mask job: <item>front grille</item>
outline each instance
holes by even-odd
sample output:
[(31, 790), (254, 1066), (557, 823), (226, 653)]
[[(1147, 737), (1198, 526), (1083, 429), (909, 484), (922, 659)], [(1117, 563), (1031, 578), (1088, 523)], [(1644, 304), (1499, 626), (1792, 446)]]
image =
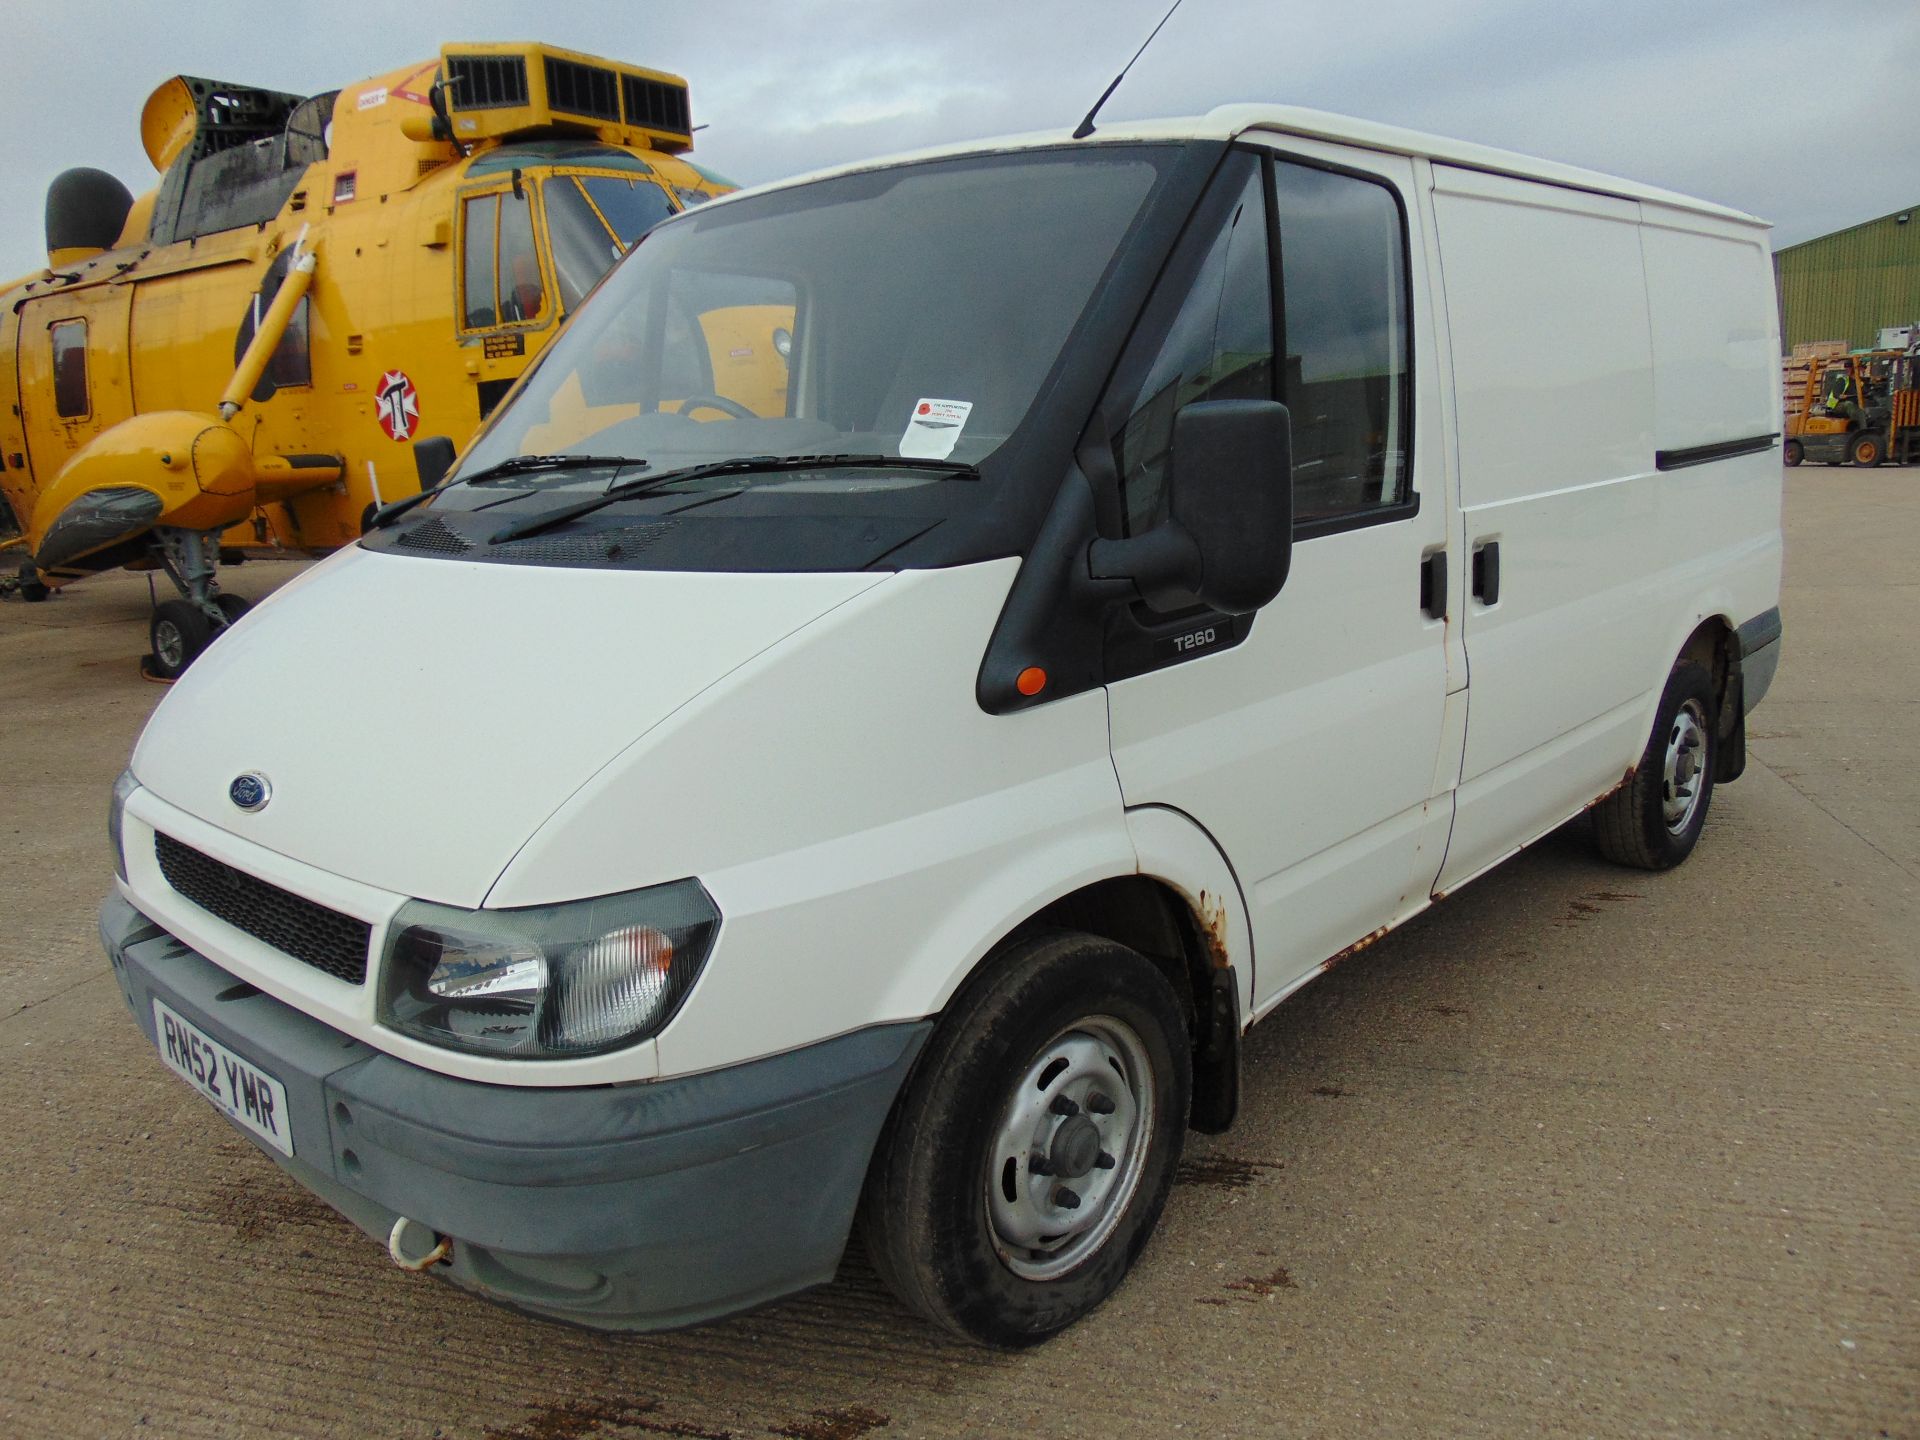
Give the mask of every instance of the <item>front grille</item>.
[(548, 104), (551, 109), (614, 122), (619, 121), (619, 102), (614, 71), (547, 56), (544, 65)]
[(450, 109), (471, 110), (520, 106), (528, 103), (527, 79), (524, 56), (449, 55), (446, 59), (447, 80)]
[(178, 894), (220, 919), (272, 947), (341, 980), (358, 985), (365, 980), (371, 931), (369, 924), (293, 894), (206, 855), (164, 833), (155, 832), (155, 853), (163, 876)]
[(621, 81), (626, 123), (691, 136), (691, 121), (686, 88), (630, 75), (621, 75)]
[(432, 553), (452, 555), (464, 554), (472, 548), (471, 543), (456, 533), (437, 516), (431, 517), (401, 533), (396, 542), (400, 546)]

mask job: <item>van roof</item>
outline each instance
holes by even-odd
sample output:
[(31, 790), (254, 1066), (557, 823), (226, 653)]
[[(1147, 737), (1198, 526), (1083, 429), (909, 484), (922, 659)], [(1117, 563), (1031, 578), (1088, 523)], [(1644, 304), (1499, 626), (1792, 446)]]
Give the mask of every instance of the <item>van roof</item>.
[(1069, 130), (1044, 131), (927, 148), (829, 168), (754, 187), (741, 193), (753, 193), (912, 161), (1076, 143), (1197, 139), (1230, 140), (1254, 132), (1331, 141), (1393, 154), (1416, 156), (1468, 169), (1528, 179), (1636, 201), (1644, 201), (1768, 229), (1770, 223), (1739, 210), (1634, 181), (1492, 147), (1450, 139), (1352, 117), (1300, 107), (1264, 104), (1222, 105), (1200, 116), (1101, 124), (1090, 140), (1074, 142)]

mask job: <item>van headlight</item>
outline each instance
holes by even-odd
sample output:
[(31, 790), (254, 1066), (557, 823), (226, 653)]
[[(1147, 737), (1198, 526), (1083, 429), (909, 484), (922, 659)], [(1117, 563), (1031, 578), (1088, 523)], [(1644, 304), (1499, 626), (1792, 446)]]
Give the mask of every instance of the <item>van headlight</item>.
[(127, 768), (116, 779), (112, 787), (107, 828), (116, 873), (123, 882), (128, 879), (123, 839), (124, 812), (127, 800), (140, 787), (131, 770)]
[(379, 1020), (389, 1028), (445, 1048), (509, 1058), (569, 1058), (602, 1053), (650, 1037), (666, 1025), (691, 987), (716, 935), (720, 914), (701, 884), (691, 879), (631, 892), (549, 906), (476, 912), (417, 901), (403, 906), (392, 921), (381, 971)]

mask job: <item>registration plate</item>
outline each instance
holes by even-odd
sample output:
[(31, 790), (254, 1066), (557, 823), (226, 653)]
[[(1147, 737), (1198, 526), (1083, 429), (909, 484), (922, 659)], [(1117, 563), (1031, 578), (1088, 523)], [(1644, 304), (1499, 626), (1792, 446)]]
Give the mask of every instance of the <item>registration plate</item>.
[(285, 1087), (278, 1080), (263, 1072), (170, 1010), (162, 1001), (153, 1000), (156, 1036), (163, 1059), (170, 1067), (238, 1125), (284, 1155), (294, 1155)]

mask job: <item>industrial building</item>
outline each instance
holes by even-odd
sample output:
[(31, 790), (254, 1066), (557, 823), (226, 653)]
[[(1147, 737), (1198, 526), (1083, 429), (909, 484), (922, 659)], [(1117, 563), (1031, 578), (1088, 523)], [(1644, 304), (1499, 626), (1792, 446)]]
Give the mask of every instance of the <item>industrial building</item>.
[(1784, 345), (1789, 349), (1808, 342), (1841, 341), (1854, 350), (1881, 346), (1883, 330), (1920, 324), (1920, 202), (1879, 217), (1778, 251), (1774, 257)]

